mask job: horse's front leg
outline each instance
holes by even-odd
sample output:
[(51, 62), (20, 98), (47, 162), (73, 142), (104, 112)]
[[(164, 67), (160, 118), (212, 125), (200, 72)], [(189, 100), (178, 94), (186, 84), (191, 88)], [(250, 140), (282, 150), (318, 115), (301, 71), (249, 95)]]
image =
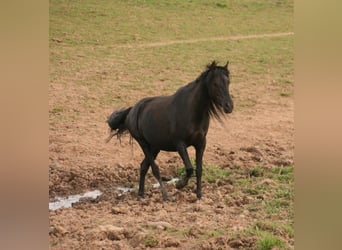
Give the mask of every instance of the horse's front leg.
[(187, 186), (188, 181), (192, 175), (193, 173), (193, 167), (190, 160), (187, 150), (184, 144), (180, 144), (178, 147), (178, 152), (182, 159), (185, 165), (186, 175), (176, 183), (176, 188), (179, 189), (183, 188), (186, 184)]
[(197, 198), (200, 199), (201, 199), (202, 195), (201, 187), (202, 169), (202, 161), (204, 152), (206, 145), (206, 140), (204, 137), (204, 141), (200, 144), (196, 146), (195, 145), (196, 153), (196, 188), (197, 186), (196, 190)]

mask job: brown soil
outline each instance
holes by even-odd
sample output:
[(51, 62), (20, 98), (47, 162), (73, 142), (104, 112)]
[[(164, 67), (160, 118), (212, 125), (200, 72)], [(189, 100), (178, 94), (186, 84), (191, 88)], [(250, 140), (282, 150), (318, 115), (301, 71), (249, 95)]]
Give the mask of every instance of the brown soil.
[[(49, 168), (50, 178), (49, 189), (50, 201), (59, 196), (83, 193), (88, 190), (99, 189), (104, 194), (94, 200), (83, 200), (72, 207), (50, 212), (50, 249), (137, 249), (154, 248), (165, 249), (250, 249), (256, 240), (253, 236), (241, 239), (234, 239), (229, 236), (251, 225), (254, 221), (240, 205), (249, 201), (249, 196), (233, 197), (229, 194), (240, 187), (228, 182), (210, 184), (203, 182), (203, 200), (197, 201), (194, 191), (195, 179), (184, 190), (177, 190), (174, 184), (167, 184), (168, 192), (173, 201), (163, 203), (159, 189), (150, 186), (156, 182), (152, 175), (148, 174), (146, 182), (146, 199), (138, 199), (136, 191), (120, 196), (119, 186), (137, 187), (139, 175), (139, 164), (143, 157), (141, 150), (136, 143), (130, 144), (129, 136), (123, 137), (121, 143), (114, 138), (107, 145), (105, 141), (108, 130), (105, 120), (112, 110), (96, 108), (90, 112), (79, 103), (81, 98), (72, 98), (79, 95), (80, 88), (67, 88), (54, 82), (50, 87), (50, 106), (56, 102), (63, 103), (69, 108), (64, 112), (81, 114), (75, 120), (70, 119), (50, 125), (50, 164)], [(293, 165), (293, 116), (294, 106), (292, 97), (282, 97), (272, 91), (265, 91), (265, 86), (252, 86), (250, 90), (237, 93), (240, 99), (247, 99), (251, 93), (258, 97), (257, 102), (250, 107), (237, 109), (225, 119), (224, 124), (212, 119), (207, 138), (207, 147), (204, 157), (204, 162), (234, 171), (236, 166), (247, 169), (258, 165), (265, 168), (284, 165)], [(162, 176), (175, 176), (177, 169), (183, 166), (178, 154), (161, 152), (157, 160)], [(223, 230), (226, 232), (215, 235), (216, 230)], [(194, 158), (194, 151), (189, 149), (191, 157)], [(244, 90), (244, 84), (240, 83), (239, 88)]]

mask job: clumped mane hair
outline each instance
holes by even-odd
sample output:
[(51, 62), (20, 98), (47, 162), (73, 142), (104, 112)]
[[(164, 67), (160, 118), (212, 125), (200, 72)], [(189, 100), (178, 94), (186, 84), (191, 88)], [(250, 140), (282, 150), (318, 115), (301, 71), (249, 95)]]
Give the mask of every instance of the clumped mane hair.
[[(229, 72), (227, 68), (228, 63), (224, 66), (219, 66), (217, 61), (213, 60), (211, 63), (206, 65), (205, 71), (201, 73), (201, 75), (195, 80), (201, 82), (204, 84), (208, 84), (205, 81), (207, 77), (210, 73), (215, 74), (222, 73), (226, 75), (227, 76), (229, 76)], [(215, 118), (221, 122), (223, 122), (221, 118), (224, 114), (223, 108), (216, 103), (212, 100), (210, 99), (209, 107), (208, 112), (211, 117)]]

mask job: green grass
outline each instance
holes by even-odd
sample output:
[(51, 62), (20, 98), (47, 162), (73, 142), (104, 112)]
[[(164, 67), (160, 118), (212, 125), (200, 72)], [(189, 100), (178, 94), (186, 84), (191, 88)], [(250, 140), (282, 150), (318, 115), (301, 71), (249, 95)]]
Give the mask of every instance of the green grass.
[(252, 177), (260, 177), (264, 175), (264, 169), (260, 166), (256, 166), (256, 167), (249, 169), (249, 176)]
[(257, 220), (254, 225), (239, 232), (232, 237), (235, 238), (246, 238), (250, 236), (254, 236), (258, 239), (255, 243), (255, 249), (271, 249), (276, 246), (282, 249), (290, 249), (293, 244), (294, 232), (293, 226), (294, 224), (294, 170), (293, 166), (275, 166), (272, 168), (265, 168), (261, 166), (257, 166), (247, 170), (237, 167), (232, 171), (231, 178), (234, 182), (234, 186), (235, 190), (232, 194), (232, 199), (237, 199), (243, 196), (249, 196), (249, 201), (245, 204), (241, 205), (241, 211), (248, 210), (249, 214), (248, 216)]
[(58, 114), (63, 112), (64, 111), (63, 107), (55, 107), (49, 112), (53, 114)]
[(293, 229), (292, 231), (285, 225), (279, 224), (272, 222), (261, 222), (259, 221), (252, 226), (234, 234), (231, 239), (242, 239), (247, 238), (254, 237), (255, 240), (253, 249), (260, 250), (270, 250), (275, 247), (282, 249), (291, 249), (291, 247), (281, 238), (285, 236), (288, 237), (293, 237)]
[(57, 39), (64, 45), (91, 46), (112, 46), (116, 44), (135, 43), (144, 42), (220, 36), (224, 30), (226, 35), (264, 33), (268, 33), (293, 30), (293, 24), (291, 18), (293, 10), (293, 1), (282, 1), (284, 5), (280, 5), (275, 1), (257, 1), (245, 0), (228, 2), (224, 1), (210, 2), (202, 0), (196, 1), (183, 1), (179, 0), (171, 1), (132, 1), (120, 1), (102, 0), (101, 4), (92, 0), (77, 1), (53, 0), (50, 4), (50, 41)]
[(227, 233), (227, 229), (225, 228), (217, 228), (219, 229), (215, 229), (210, 232), (207, 234), (205, 239), (213, 238), (221, 236), (226, 234)]
[(288, 97), (291, 96), (291, 93), (288, 92), (284, 90), (283, 89), (280, 93), (280, 96), (284, 97)]
[(283, 223), (272, 221), (259, 221), (255, 223), (255, 228), (257, 228), (260, 230), (267, 231), (275, 235), (281, 236), (282, 235), (287, 235), (288, 237), (293, 238), (294, 236), (294, 231), (290, 224)]
[[(231, 174), (229, 170), (213, 165), (208, 165), (204, 163), (202, 167), (203, 170), (202, 175), (202, 181), (207, 182), (211, 184), (214, 183), (219, 180), (227, 180)], [(185, 170), (184, 166), (178, 169), (176, 174), (178, 177), (182, 177), (185, 176)], [(192, 159), (192, 164), (196, 169), (196, 165)]]
[(266, 235), (262, 237), (257, 241), (256, 248), (258, 250), (270, 250), (274, 247), (278, 247), (283, 248), (284, 246), (284, 242), (278, 237), (276, 237), (272, 235), (267, 235), (266, 233)]
[[(201, 72), (206, 64), (214, 59), (224, 62), (230, 59), (232, 84), (231, 90), (235, 97), (236, 110), (250, 108), (257, 104), (257, 96), (251, 95), (246, 100), (240, 97), (240, 90), (246, 82), (248, 88), (258, 85), (264, 85), (270, 81), (279, 86), (278, 96), (283, 84), (292, 85), (294, 81), (293, 72), (293, 36), (231, 41), (210, 41), (191, 44), (177, 44), (159, 47), (133, 47), (137, 44), (177, 40), (292, 31), (293, 1), (253, 1), (249, 0), (235, 1), (171, 1), (116, 1), (104, 0), (100, 3), (92, 0), (79, 1), (53, 0), (50, 3), (50, 75), (51, 83), (63, 84), (66, 89), (77, 89), (79, 95), (73, 98), (85, 97), (78, 102), (86, 111), (90, 105), (94, 109), (132, 104), (140, 98), (150, 95), (173, 93), (179, 87), (195, 79)], [(134, 45), (130, 48), (119, 48), (126, 44)], [(97, 98), (92, 98), (91, 93), (96, 93)], [(62, 112), (69, 112), (67, 108)]]
[(152, 248), (157, 246), (159, 242), (159, 240), (154, 236), (150, 234), (146, 234), (144, 238), (143, 243), (145, 247), (152, 247)]
[(294, 178), (294, 167), (292, 166), (274, 166), (269, 174), (270, 177), (275, 177), (280, 181), (283, 183), (292, 183)]

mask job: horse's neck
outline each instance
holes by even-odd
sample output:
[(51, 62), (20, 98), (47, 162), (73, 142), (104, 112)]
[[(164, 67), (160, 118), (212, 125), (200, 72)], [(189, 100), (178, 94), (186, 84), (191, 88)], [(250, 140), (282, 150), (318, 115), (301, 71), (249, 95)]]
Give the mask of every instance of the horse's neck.
[(198, 119), (209, 119), (209, 115), (210, 99), (208, 93), (204, 84), (200, 82), (194, 82), (194, 84), (193, 89), (191, 93), (193, 96), (192, 100), (193, 100), (192, 110), (191, 112), (196, 115)]

